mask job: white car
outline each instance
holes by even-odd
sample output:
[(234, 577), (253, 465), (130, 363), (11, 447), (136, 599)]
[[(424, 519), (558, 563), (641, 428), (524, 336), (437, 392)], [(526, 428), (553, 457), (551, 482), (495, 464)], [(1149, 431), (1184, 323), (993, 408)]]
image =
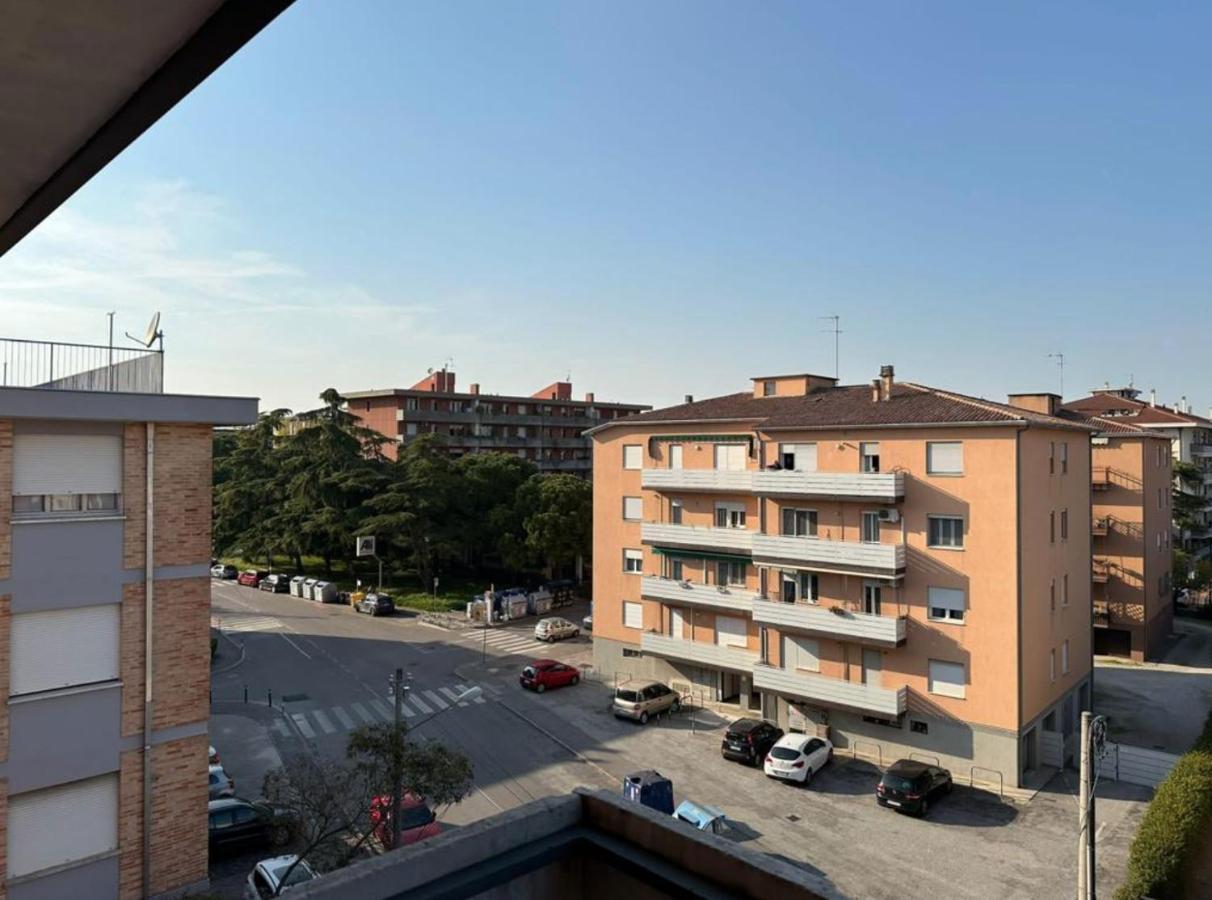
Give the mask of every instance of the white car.
[(775, 743), (765, 758), (764, 771), (767, 776), (806, 784), (810, 782), (815, 772), (819, 771), (831, 760), (833, 745), (826, 739), (795, 733), (785, 735)]
[(550, 642), (577, 637), (581, 630), (572, 622), (561, 617), (551, 617), (540, 620), (536, 625), (534, 635), (536, 640)]
[(300, 861), (290, 873), (288, 880), (283, 885), (282, 880), (290, 866), (298, 859), (295, 855), (286, 855), (259, 861), (247, 878), (244, 895), (247, 900), (263, 900), (286, 893), (296, 886), (308, 882), (318, 876), (305, 861)]

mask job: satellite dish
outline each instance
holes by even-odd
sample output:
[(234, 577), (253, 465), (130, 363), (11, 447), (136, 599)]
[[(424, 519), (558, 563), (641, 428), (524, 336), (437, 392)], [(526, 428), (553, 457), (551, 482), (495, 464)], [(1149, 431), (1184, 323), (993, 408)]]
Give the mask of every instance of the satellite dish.
[(154, 313), (142, 338), (137, 338), (129, 333), (125, 333), (130, 340), (140, 343), (149, 348), (159, 339), (162, 345), (163, 332), (159, 329), (160, 317), (160, 311)]

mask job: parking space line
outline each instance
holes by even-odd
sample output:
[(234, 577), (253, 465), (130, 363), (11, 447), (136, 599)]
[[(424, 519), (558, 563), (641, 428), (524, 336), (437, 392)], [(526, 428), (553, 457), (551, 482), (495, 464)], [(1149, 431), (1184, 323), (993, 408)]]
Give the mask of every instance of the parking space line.
[(357, 702), (352, 702), (351, 706), (354, 712), (367, 724), (374, 724), (376, 720), (361, 704)]
[(300, 713), (292, 713), (291, 718), (305, 738), (310, 739), (314, 739), (317, 735), (308, 722), (304, 714)]
[(410, 701), (417, 706), (421, 713), (429, 715), (434, 711), (414, 692), (410, 694)]
[(315, 710), (311, 713), (325, 734), (332, 734), (337, 730), (322, 710)]
[(331, 710), (346, 731), (352, 730), (355, 726), (353, 721), (341, 706), (334, 706)]
[(440, 710), (444, 710), (448, 708), (448, 704), (437, 694), (433, 691), (427, 689), (424, 693), (427, 699), (436, 705)]

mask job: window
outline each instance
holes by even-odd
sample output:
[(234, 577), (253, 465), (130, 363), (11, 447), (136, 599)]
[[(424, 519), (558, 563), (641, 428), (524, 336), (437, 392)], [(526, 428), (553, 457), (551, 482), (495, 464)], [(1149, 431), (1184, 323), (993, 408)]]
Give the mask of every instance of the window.
[(638, 602), (624, 601), (622, 605), (623, 617), (623, 624), (624, 628), (639, 629), (643, 628), (643, 609), (642, 604)]
[(642, 651), (637, 649), (624, 647), (622, 653), (623, 657), (628, 658), (642, 658)]
[(717, 444), (714, 448), (714, 467), (718, 470), (741, 471), (746, 469), (747, 446), (743, 444)]
[(1060, 513), (1060, 536), (1062, 543), (1068, 540), (1068, 509), (1062, 509)]
[(1056, 581), (1053, 577), (1050, 582), (1050, 610), (1054, 612), (1056, 608)]
[(1055, 511), (1049, 511), (1049, 523), (1050, 543), (1055, 543), (1056, 537), (1056, 520)]
[(966, 596), (963, 590), (938, 587), (928, 587), (928, 618), (934, 620), (945, 621), (953, 623), (963, 623), (965, 619), (966, 607)]
[(861, 531), (860, 538), (862, 542), (871, 543), (880, 543), (881, 528), (879, 514), (878, 512), (866, 511), (861, 513)]
[(1157, 494), (1158, 492), (1158, 509), (1164, 509), (1165, 501), (1165, 488), (1159, 488)]
[(122, 483), (122, 438), (115, 434), (32, 434), (17, 433), (13, 440), (12, 485), (12, 511), (19, 515), (69, 515), (111, 513), (118, 509)]
[(862, 442), (860, 445), (860, 471), (866, 473), (878, 473), (880, 470), (879, 442)]
[(964, 545), (964, 523), (962, 518), (942, 516), (928, 516), (928, 547), (937, 548), (962, 549)]
[(1060, 466), (1061, 474), (1067, 474), (1068, 468), (1068, 442), (1061, 442), (1060, 447)]
[(818, 518), (816, 510), (808, 510), (788, 508), (783, 508), (781, 516), (782, 524), (782, 534), (788, 536), (815, 537), (817, 533), (817, 526)]
[(1067, 573), (1062, 576), (1062, 582), (1061, 603), (1062, 607), (1067, 607), (1069, 604), (1069, 577)]
[(10, 691), (13, 696), (116, 680), (119, 676), (119, 646), (120, 604), (106, 604), (69, 609), (15, 614), (12, 618)]
[(881, 587), (879, 583), (871, 582), (865, 582), (863, 586), (863, 612), (870, 615), (879, 615), (881, 608)]
[(416, 411), (419, 407), (418, 398), (412, 397), (405, 398), (405, 409), (411, 411)]
[(928, 734), (928, 723), (923, 721), (911, 720), (910, 723), (912, 733), (924, 734)]
[(642, 498), (625, 496), (623, 499), (623, 510), (622, 514), (624, 519), (630, 521), (638, 521), (642, 519)]
[(963, 444), (957, 440), (947, 442), (927, 442), (926, 446), (927, 464), (927, 473), (934, 475), (958, 475), (963, 474)]
[(627, 470), (639, 470), (642, 466), (642, 445), (623, 445), (623, 468)]
[(928, 689), (930, 693), (951, 697), (963, 699), (966, 694), (965, 664), (934, 660), (928, 661)]
[(1056, 678), (1056, 653), (1055, 649), (1050, 650), (1049, 663), (1050, 682), (1054, 682)]
[(1069, 641), (1066, 639), (1062, 644), (1062, 657), (1062, 674), (1068, 674), (1070, 670), (1069, 649)]
[(638, 574), (642, 572), (643, 560), (643, 554), (642, 550), (624, 549), (624, 572), (631, 574)]
[(670, 505), (670, 520), (671, 524), (679, 525), (683, 523), (683, 503), (679, 500), (671, 500)]
[(716, 615), (716, 645), (746, 648), (748, 641), (747, 620), (743, 618)]
[(812, 472), (817, 470), (817, 444), (813, 443), (805, 444), (780, 444), (779, 462), (783, 469), (790, 470)]
[(776, 395), (776, 382), (773, 380), (764, 380), (762, 386), (763, 396), (772, 396)]
[(783, 668), (790, 671), (800, 671), (819, 672), (820, 668), (819, 658), (820, 654), (818, 641), (808, 638), (785, 635), (783, 639)]
[(792, 571), (781, 571), (781, 597), (784, 602), (793, 602), (800, 600), (810, 603), (816, 603), (819, 597), (819, 580), (817, 575), (812, 573)]
[(118, 847), (118, 777), (115, 773), (12, 796), (8, 800), (7, 851), (7, 874), (10, 879), (31, 874), (84, 859), (116, 851)]
[(1056, 448), (1056, 442), (1050, 442), (1049, 447), (1049, 475), (1055, 474)]
[(414, 422), (409, 422), (405, 424), (405, 432), (406, 436), (415, 436), (418, 432), (418, 425)]
[(672, 579), (679, 581), (684, 580), (683, 567), (683, 561), (679, 559), (669, 560), (669, 574)]
[(684, 449), (682, 445), (678, 444), (670, 445), (669, 452), (669, 469), (683, 469), (683, 455)]
[(730, 561), (717, 561), (717, 584), (724, 585), (744, 586), (746, 581), (746, 564), (742, 562)]
[(717, 503), (715, 507), (715, 523), (718, 528), (746, 529), (746, 513), (743, 505), (731, 503)]

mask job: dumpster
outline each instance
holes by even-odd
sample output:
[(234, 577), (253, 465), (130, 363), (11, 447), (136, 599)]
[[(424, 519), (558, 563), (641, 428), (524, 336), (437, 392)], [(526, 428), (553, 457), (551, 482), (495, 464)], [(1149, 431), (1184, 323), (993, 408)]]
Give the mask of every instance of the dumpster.
[(292, 578), (290, 582), (290, 595), (297, 597), (303, 597), (303, 585), (306, 577), (300, 575)]
[(333, 583), (322, 581), (317, 581), (312, 589), (312, 599), (318, 602), (324, 603), (335, 602), (339, 599), (338, 594), (337, 586)]
[(542, 615), (550, 611), (552, 607), (552, 596), (545, 590), (541, 588), (529, 594), (528, 595), (528, 612), (532, 615)]
[(528, 612), (528, 601), (525, 594), (518, 595), (516, 593), (505, 598), (504, 602), (505, 618), (511, 620), (523, 618), (527, 616)]
[(558, 608), (573, 603), (575, 599), (576, 582), (570, 579), (561, 579), (548, 582), (542, 588), (552, 595), (554, 607)]
[(672, 781), (655, 770), (644, 770), (624, 776), (623, 785), (623, 798), (638, 803), (671, 816), (674, 811)]
[(677, 820), (687, 823), (699, 830), (716, 834), (723, 834), (728, 828), (726, 817), (723, 811), (717, 807), (701, 804), (686, 800), (681, 803), (671, 816)]
[(312, 592), (319, 579), (309, 577), (305, 579), (302, 590), (301, 596), (305, 599), (313, 600)]

